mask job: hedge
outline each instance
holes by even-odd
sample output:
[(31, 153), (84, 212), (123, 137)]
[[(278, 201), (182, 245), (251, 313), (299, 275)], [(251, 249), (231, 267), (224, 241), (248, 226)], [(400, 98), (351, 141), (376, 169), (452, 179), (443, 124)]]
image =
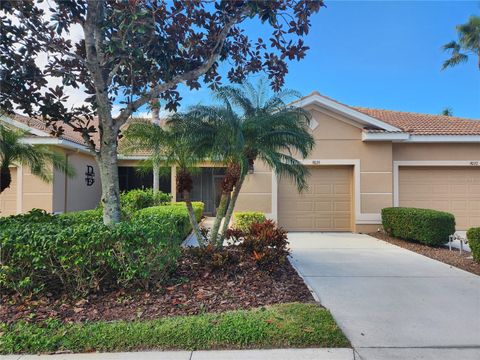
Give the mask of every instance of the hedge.
[(145, 208), (166, 204), (171, 202), (171, 195), (160, 191), (154, 193), (153, 189), (135, 189), (127, 192), (122, 192), (120, 196), (121, 207), (123, 212), (127, 214), (131, 214), (138, 210)]
[[(174, 222), (182, 237), (185, 238), (192, 230), (190, 223), (186, 206), (184, 202), (179, 202), (177, 203), (171, 203), (168, 205), (158, 206), (146, 208), (138, 211), (133, 215), (132, 221), (134, 221), (138, 218), (148, 219), (169, 218)], [(191, 202), (196, 216), (197, 221), (200, 221), (204, 210), (204, 204), (201, 202)]]
[(382, 209), (382, 223), (384, 229), (389, 235), (407, 240), (416, 241), (431, 246), (438, 246), (448, 242), (449, 236), (455, 232), (455, 219), (452, 214), (445, 212), (428, 209), (392, 207)]
[(478, 262), (480, 262), (480, 227), (475, 227), (477, 228), (470, 228), (467, 232), (467, 234), (468, 244), (472, 252), (473, 259)]
[[(116, 286), (120, 287), (137, 286), (146, 287), (164, 282), (175, 268), (177, 259), (180, 254), (180, 244), (191, 229), (186, 208), (179, 204), (173, 204), (143, 209), (135, 213), (131, 221), (124, 221), (112, 227), (105, 226), (102, 221), (101, 210), (92, 210), (59, 215), (50, 215), (41, 210), (34, 210), (26, 214), (0, 219), (0, 293), (5, 291), (26, 294), (48, 291), (67, 291), (79, 294), (96, 291), (106, 286)], [(195, 203), (196, 214), (200, 217), (203, 210), (203, 204)]]
[(253, 223), (261, 223), (265, 221), (267, 216), (262, 212), (249, 211), (247, 212), (234, 212), (234, 222), (233, 227), (243, 231), (247, 231)]

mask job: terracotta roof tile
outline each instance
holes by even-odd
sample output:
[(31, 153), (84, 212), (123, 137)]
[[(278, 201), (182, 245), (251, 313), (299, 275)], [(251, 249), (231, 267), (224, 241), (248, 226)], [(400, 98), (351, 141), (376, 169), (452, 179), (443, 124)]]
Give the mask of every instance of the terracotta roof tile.
[(425, 114), (418, 113), (366, 108), (360, 107), (352, 107), (353, 109), (380, 120), (403, 130), (404, 131), (414, 135), (480, 135), (480, 120), (462, 118), (449, 116)]
[[(27, 117), (19, 114), (14, 114), (13, 119), (26, 125), (38, 130), (45, 132), (47, 136), (52, 137), (51, 133), (52, 129), (46, 126), (45, 122), (39, 119)], [(69, 126), (63, 125), (64, 133), (60, 138), (70, 141), (74, 142), (81, 145), (85, 145), (82, 137), (80, 133), (75, 131)], [(98, 130), (98, 121), (94, 120), (92, 125), (94, 125)], [(93, 137), (96, 143), (98, 139), (98, 133), (95, 133)]]

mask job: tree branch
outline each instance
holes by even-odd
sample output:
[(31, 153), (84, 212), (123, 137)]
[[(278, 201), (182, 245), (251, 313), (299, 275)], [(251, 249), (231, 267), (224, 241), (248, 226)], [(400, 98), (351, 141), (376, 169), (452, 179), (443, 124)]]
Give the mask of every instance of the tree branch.
[(183, 74), (174, 76), (171, 80), (153, 87), (149, 92), (130, 103), (128, 105), (125, 109), (123, 109), (114, 121), (115, 121), (115, 126), (119, 129), (135, 111), (153, 99), (158, 98), (161, 93), (172, 88), (180, 83), (196, 79), (207, 72), (213, 65), (217, 61), (226, 39), (232, 27), (236, 25), (246, 13), (247, 8), (245, 7), (223, 27), (213, 48), (210, 55), (206, 61), (196, 68)]

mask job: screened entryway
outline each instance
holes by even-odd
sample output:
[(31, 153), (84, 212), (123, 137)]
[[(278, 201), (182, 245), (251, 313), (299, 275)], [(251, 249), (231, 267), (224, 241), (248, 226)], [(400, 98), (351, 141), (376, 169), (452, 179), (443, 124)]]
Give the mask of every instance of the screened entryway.
[[(215, 211), (219, 203), (221, 194), (221, 185), (225, 172), (225, 168), (215, 167), (203, 167), (197, 169), (197, 171), (193, 173), (193, 187), (191, 195), (192, 201), (202, 201), (205, 205), (205, 209), (204, 213), (207, 215), (215, 215)], [(177, 201), (182, 201), (182, 195), (177, 193)]]
[[(153, 174), (151, 171), (146, 173), (138, 171), (138, 167), (126, 166), (121, 166), (118, 168), (119, 172), (119, 181), (120, 191), (126, 191), (136, 189), (145, 189), (153, 187)], [(167, 193), (171, 193), (171, 168), (164, 168), (161, 170), (160, 183), (160, 191)]]

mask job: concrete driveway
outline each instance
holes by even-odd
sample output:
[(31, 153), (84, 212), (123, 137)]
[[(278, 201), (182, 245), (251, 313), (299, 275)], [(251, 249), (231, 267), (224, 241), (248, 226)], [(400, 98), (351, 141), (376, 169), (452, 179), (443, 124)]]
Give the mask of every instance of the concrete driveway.
[(480, 360), (480, 277), (365, 235), (344, 233), (290, 233), (293, 263), (319, 297), (322, 304), (330, 309), (337, 322), (350, 340), (361, 359), (465, 359)]

